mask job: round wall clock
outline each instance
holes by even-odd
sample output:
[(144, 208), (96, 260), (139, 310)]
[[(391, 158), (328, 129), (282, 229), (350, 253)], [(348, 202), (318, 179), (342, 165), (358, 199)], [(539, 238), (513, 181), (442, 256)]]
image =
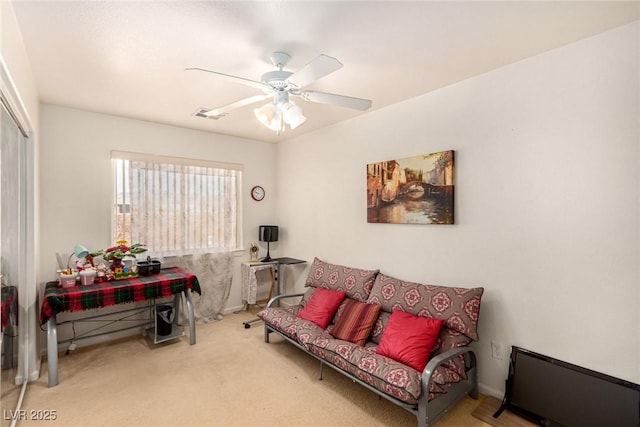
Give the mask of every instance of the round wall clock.
[(254, 186), (251, 190), (251, 197), (256, 201), (260, 201), (264, 199), (265, 195), (265, 190), (260, 186)]

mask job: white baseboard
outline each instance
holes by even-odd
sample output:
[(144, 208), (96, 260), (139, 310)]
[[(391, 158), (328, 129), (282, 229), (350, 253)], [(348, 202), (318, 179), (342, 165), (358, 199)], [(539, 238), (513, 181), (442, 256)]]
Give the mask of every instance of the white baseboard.
[[(240, 306), (227, 307), (223, 310), (223, 314), (229, 314), (245, 310), (245, 306), (244, 305), (240, 305)], [(287, 308), (297, 304), (292, 304), (289, 302), (285, 301), (281, 301), (281, 307)]]
[(42, 362), (41, 358), (37, 358), (36, 361), (36, 365), (33, 371), (29, 373), (28, 381), (32, 382), (38, 380), (40, 376), (41, 362)]
[(502, 400), (502, 399), (504, 395), (504, 391), (498, 390), (494, 388), (485, 385), (479, 382), (478, 386), (479, 392), (485, 395), (491, 396), (500, 400)]
[(223, 314), (231, 314), (239, 311), (243, 311), (245, 308), (244, 304), (239, 306), (229, 307), (225, 307), (224, 311), (223, 309)]

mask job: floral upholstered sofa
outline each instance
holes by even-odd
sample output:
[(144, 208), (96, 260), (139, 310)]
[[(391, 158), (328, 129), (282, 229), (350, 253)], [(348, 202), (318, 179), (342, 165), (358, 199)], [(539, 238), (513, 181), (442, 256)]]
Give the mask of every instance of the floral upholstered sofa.
[[(305, 285), (308, 289), (303, 293), (275, 296), (258, 315), (265, 322), (265, 342), (269, 343), (269, 334), (275, 332), (304, 351), (319, 359), (321, 379), (323, 366), (327, 365), (383, 397), (415, 414), (420, 427), (430, 426), (451, 407), (466, 395), (477, 398), (477, 377), (476, 356), (468, 344), (478, 340), (477, 327), (483, 288), (462, 288), (427, 285), (399, 280), (381, 273), (377, 270), (366, 270), (327, 263), (316, 258), (311, 266)], [(292, 299), (294, 305), (280, 306), (279, 302)]]

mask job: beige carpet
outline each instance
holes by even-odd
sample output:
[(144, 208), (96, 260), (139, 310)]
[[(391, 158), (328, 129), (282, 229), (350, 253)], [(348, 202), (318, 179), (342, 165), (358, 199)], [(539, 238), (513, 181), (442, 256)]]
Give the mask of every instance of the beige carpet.
[[(15, 409), (18, 402), (22, 386), (20, 385), (15, 385), (15, 377), (17, 374), (17, 361), (13, 361), (15, 366), (11, 369), (1, 370), (0, 381), (0, 417), (4, 418), (6, 416), (10, 417), (11, 415), (7, 415), (7, 411)], [(1, 427), (5, 425), (5, 421), (2, 421)], [(10, 421), (6, 425), (10, 425)]]
[[(26, 410), (54, 410), (58, 419), (50, 425), (71, 426), (397, 426), (417, 426), (417, 420), (412, 414), (388, 402), (329, 368), (325, 369), (324, 380), (318, 380), (319, 362), (273, 334), (271, 345), (263, 342), (263, 326), (259, 323), (245, 330), (241, 322), (253, 317), (249, 312), (225, 316), (223, 321), (197, 325), (197, 345), (189, 346), (187, 337), (168, 343), (153, 346), (146, 338), (138, 336), (76, 350), (70, 355), (60, 354), (59, 386), (47, 388), (47, 366), (44, 360), (40, 379), (29, 386), (23, 406)], [(437, 427), (488, 426), (470, 414), (482, 401), (467, 398), (437, 423)], [(44, 425), (43, 421), (26, 421), (17, 425)]]

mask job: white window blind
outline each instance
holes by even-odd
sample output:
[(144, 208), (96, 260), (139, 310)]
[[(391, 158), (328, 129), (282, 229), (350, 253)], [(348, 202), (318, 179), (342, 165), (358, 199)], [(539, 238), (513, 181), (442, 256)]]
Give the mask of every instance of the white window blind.
[(195, 253), (225, 251), (237, 249), (240, 235), (239, 207), (242, 165), (114, 151), (111, 155), (113, 168), (114, 186), (113, 226), (114, 240), (125, 239), (130, 243), (144, 243), (151, 253), (162, 255), (179, 255)]

